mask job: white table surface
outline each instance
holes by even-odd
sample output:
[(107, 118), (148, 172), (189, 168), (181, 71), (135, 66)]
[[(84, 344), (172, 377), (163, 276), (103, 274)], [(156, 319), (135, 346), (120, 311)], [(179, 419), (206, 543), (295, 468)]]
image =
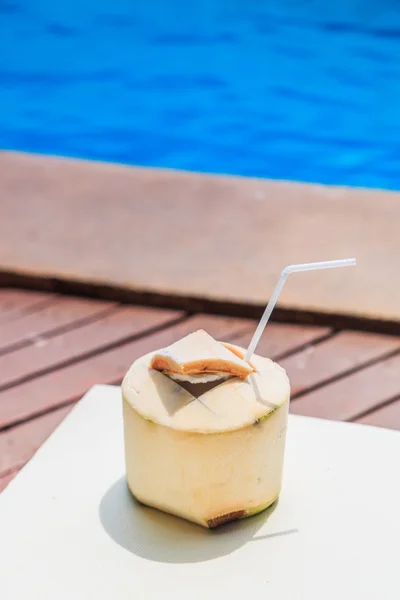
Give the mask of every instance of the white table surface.
[(198, 599), (343, 600), (400, 600), (400, 432), (291, 416), (288, 432), (284, 486), (279, 502), (273, 511), (212, 531), (135, 504), (125, 486), (120, 389), (97, 385), (84, 398), (0, 496), (0, 599), (5, 600), (87, 600)]

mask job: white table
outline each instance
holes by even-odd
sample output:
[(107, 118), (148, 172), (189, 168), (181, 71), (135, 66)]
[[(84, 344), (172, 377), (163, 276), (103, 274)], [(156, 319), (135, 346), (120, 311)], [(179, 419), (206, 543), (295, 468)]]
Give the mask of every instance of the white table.
[(297, 417), (291, 417), (288, 433), (284, 488), (275, 510), (213, 532), (135, 504), (125, 486), (124, 473), (120, 388), (97, 386), (89, 392), (0, 497), (0, 599), (5, 600), (83, 600), (201, 599), (342, 600), (398, 600), (400, 596), (400, 433), (372, 428)]

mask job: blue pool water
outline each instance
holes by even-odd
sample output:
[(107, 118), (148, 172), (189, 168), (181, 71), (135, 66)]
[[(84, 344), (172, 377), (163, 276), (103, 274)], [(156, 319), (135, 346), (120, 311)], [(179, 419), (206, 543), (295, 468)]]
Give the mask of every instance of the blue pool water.
[(291, 0), (83, 0), (0, 0), (0, 147), (6, 148), (151, 166), (372, 187), (400, 189), (400, 4), (398, 0)]

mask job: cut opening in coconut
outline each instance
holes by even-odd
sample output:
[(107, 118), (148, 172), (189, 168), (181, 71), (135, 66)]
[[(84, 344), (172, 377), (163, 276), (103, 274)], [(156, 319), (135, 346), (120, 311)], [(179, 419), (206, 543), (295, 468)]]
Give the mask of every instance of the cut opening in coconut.
[(216, 374), (206, 373), (202, 375), (190, 376), (185, 376), (179, 375), (179, 380), (175, 375), (177, 374), (165, 373), (164, 374), (175, 381), (179, 385), (195, 397), (198, 398), (207, 392), (217, 387), (226, 381), (235, 378), (231, 375), (223, 374)]

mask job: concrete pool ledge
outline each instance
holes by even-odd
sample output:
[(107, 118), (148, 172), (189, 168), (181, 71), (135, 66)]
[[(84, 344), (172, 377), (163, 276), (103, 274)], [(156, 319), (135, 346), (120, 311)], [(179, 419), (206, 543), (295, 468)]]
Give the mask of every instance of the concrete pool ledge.
[(281, 296), (277, 318), (288, 316), (303, 321), (345, 322), (355, 320), (381, 330), (396, 329), (400, 322), (400, 281), (398, 276), (400, 260), (400, 193), (199, 174), (47, 157), (2, 151), (0, 158), (0, 284), (17, 284), (112, 296), (197, 310), (204, 309), (254, 316), (265, 304), (284, 266), (291, 263), (342, 258), (355, 256), (359, 262), (356, 268), (292, 275)]

